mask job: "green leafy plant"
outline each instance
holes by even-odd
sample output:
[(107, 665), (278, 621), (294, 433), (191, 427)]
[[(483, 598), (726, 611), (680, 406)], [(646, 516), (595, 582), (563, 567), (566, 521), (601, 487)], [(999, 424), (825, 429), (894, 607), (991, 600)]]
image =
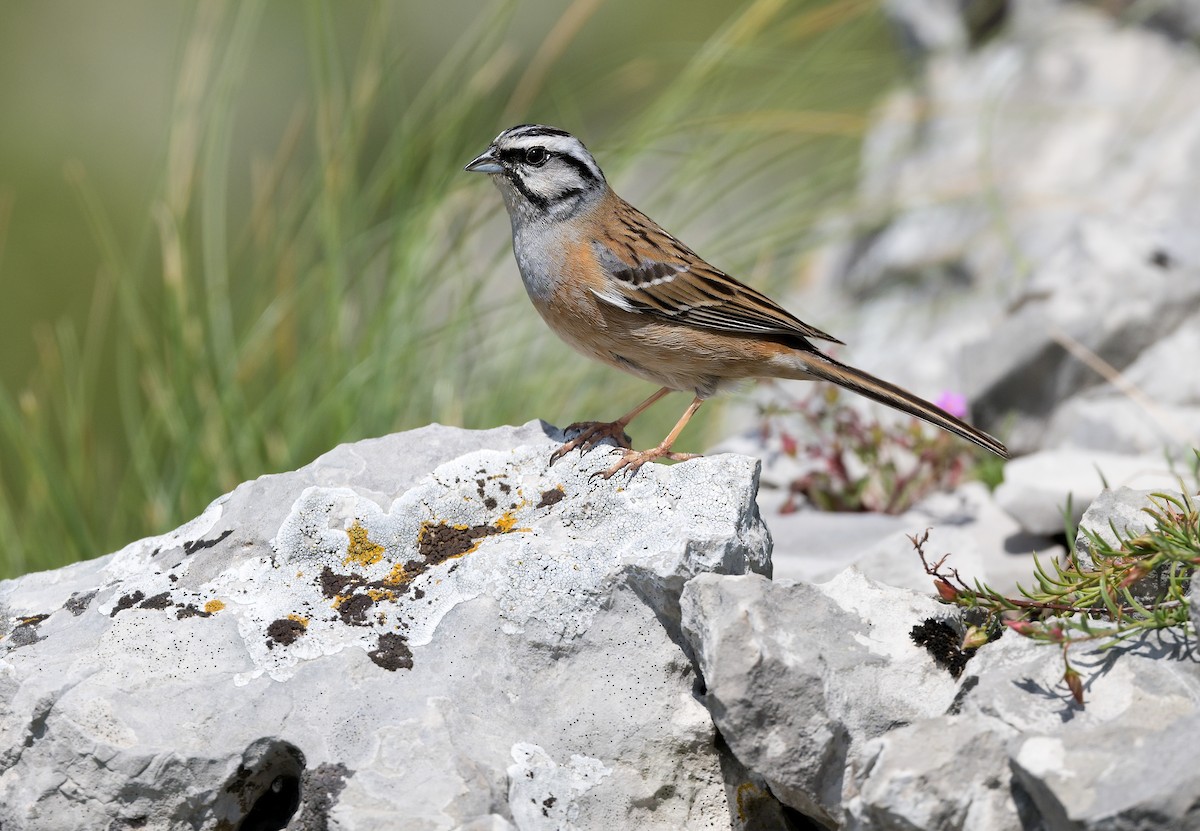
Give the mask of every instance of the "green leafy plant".
[[(805, 398), (762, 409), (762, 440), (778, 443), (783, 453), (802, 463), (808, 470), (789, 484), (789, 498), (783, 510), (796, 510), (802, 501), (826, 511), (902, 513), (936, 490), (950, 490), (975, 473), (983, 453), (951, 435), (928, 426), (916, 419), (885, 423), (869, 417), (843, 401), (843, 392), (833, 385), (815, 387)], [(945, 408), (956, 407), (958, 415), (965, 414), (965, 402), (947, 393), (938, 403)]]
[(1082, 680), (1069, 661), (1068, 648), (1082, 642), (1098, 642), (1104, 650), (1149, 632), (1175, 628), (1194, 634), (1187, 593), (1200, 559), (1200, 514), (1192, 497), (1158, 493), (1152, 497), (1153, 506), (1143, 509), (1152, 521), (1152, 527), (1140, 534), (1124, 534), (1112, 527), (1115, 543), (1085, 527), (1091, 558), (1090, 564), (1083, 560), (1073, 544), (1065, 562), (1037, 560), (1033, 585), (1018, 587), (1020, 597), (1007, 596), (978, 581), (969, 586), (947, 562), (949, 554), (931, 563), (925, 552), (929, 532), (910, 538), (942, 601), (983, 616), (977, 624), (967, 627), (962, 648), (975, 648), (998, 636), (1005, 629), (1040, 643), (1059, 645), (1063, 652), (1064, 680), (1078, 704), (1084, 704)]

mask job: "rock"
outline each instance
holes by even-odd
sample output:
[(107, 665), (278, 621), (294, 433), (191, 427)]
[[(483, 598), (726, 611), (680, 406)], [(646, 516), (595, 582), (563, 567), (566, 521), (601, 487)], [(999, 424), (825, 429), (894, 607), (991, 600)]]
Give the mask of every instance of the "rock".
[(1041, 535), (1062, 534), (1065, 528), (1064, 511), (1070, 504), (1070, 522), (1077, 526), (1085, 510), (1107, 486), (1178, 489), (1178, 476), (1159, 458), (1134, 456), (1082, 450), (1045, 451), (1013, 460), (1005, 466), (1004, 481), (996, 490), (996, 500), (1028, 533)]
[(761, 430), (725, 438), (715, 450), (755, 455), (762, 459), (761, 488), (758, 500), (762, 516), (773, 534), (772, 568), (775, 581), (827, 582), (852, 564), (873, 580), (922, 592), (930, 591), (931, 585), (909, 538), (930, 529), (929, 554), (936, 556), (952, 552), (952, 564), (968, 580), (979, 579), (1002, 591), (1015, 589), (1018, 582), (1028, 583), (1034, 570), (1034, 554), (1045, 559), (1062, 555), (1063, 547), (1043, 534), (1029, 534), (1000, 505), (982, 482), (968, 481), (949, 492), (934, 492), (902, 515), (819, 511), (803, 506), (797, 510), (784, 510), (790, 483), (805, 471), (793, 457), (779, 449), (775, 435), (764, 438)]
[(877, 584), (850, 570), (827, 584), (782, 586), (757, 576), (700, 575), (688, 584), (682, 598), (683, 630), (701, 666), (714, 719), (740, 763), (764, 778), (782, 802), (829, 827), (878, 831), (969, 828), (978, 831), (1144, 828), (1193, 828), (1200, 813), (1200, 774), (1189, 764), (1163, 764), (1163, 759), (1184, 759), (1200, 728), (1200, 674), (1191, 642), (1165, 634), (1106, 651), (1091, 643), (1072, 647), (1071, 664), (1083, 676), (1087, 708), (1078, 706), (1064, 682), (1062, 651), (1009, 633), (979, 649), (957, 681), (909, 638), (910, 628), (926, 620), (945, 620), (951, 608), (914, 593)]
[[(1035, 565), (1035, 555), (1045, 560), (1063, 554), (1063, 548), (1044, 535), (1030, 534), (1000, 506), (992, 493), (981, 482), (969, 482), (952, 491), (932, 494), (900, 517), (910, 530), (868, 552), (855, 562), (873, 580), (926, 593), (932, 591), (932, 583), (914, 550), (910, 537), (929, 531), (926, 553), (931, 560), (950, 553), (949, 565), (956, 569), (969, 585), (977, 579), (1001, 591), (1013, 591), (1018, 583), (1031, 583)], [(829, 579), (834, 575), (827, 573), (819, 579)]]
[(1200, 681), (1189, 646), (1171, 642), (1170, 631), (1166, 640), (1150, 637), (1130, 646), (1105, 652), (1085, 645), (1072, 649), (1071, 664), (1082, 673), (1088, 702), (1085, 710), (1073, 702), (1062, 681), (1063, 663), (1056, 649), (1007, 636), (980, 651), (963, 683), (980, 679), (961, 704), (963, 715), (999, 718), (1018, 733), (1006, 746), (1017, 790), (1026, 794), (1048, 829), (1191, 828), (1200, 809), (1200, 774), (1187, 766), (1162, 765), (1163, 758), (1173, 758), (1194, 740), (1200, 719), (1196, 704)]
[[(1137, 490), (1123, 487), (1115, 490), (1105, 490), (1089, 506), (1080, 522), (1075, 546), (1081, 569), (1094, 570), (1098, 569), (1095, 538), (1115, 548), (1120, 548), (1123, 541), (1128, 541), (1156, 528), (1158, 524), (1147, 511), (1152, 510), (1160, 514), (1165, 509), (1174, 510), (1175, 506), (1163, 499), (1159, 494), (1182, 500), (1182, 494), (1176, 491), (1159, 491)], [(1151, 602), (1169, 586), (1168, 575), (1164, 569), (1158, 569), (1130, 587), (1132, 594), (1143, 602)]]
[(1118, 546), (1122, 538), (1136, 537), (1155, 525), (1144, 509), (1157, 507), (1152, 499), (1154, 491), (1121, 487), (1114, 490), (1106, 489), (1089, 505), (1080, 522), (1075, 541), (1076, 551), (1082, 567), (1090, 570), (1095, 568), (1094, 546), (1089, 532), (1110, 545)]
[(881, 552), (882, 568), (887, 568), (886, 559), (903, 549), (905, 534), (921, 531), (902, 517), (869, 513), (835, 513), (807, 509), (788, 513), (763, 513), (771, 528), (775, 546), (772, 554), (773, 576), (776, 581), (817, 581), (828, 578)]
[(957, 684), (909, 638), (910, 629), (923, 619), (944, 614), (931, 598), (874, 584), (852, 568), (822, 587), (802, 583), (783, 586), (754, 575), (724, 579), (701, 576), (687, 584), (682, 599), (684, 632), (701, 668), (714, 721), (740, 763), (764, 778), (774, 794), (785, 804), (832, 828), (841, 822), (844, 780), (861, 744), (899, 725), (944, 713), (954, 700)]
[[(1000, 434), (1014, 451), (1025, 452), (1063, 442), (1110, 451), (1111, 432), (1054, 421), (1059, 404), (1083, 396), (1103, 393), (1108, 384), (1093, 357), (1122, 373), (1182, 327), (1193, 326), (1200, 308), (1200, 213), (1200, 169), (1192, 162), (1200, 152), (1200, 58), (1154, 31), (1119, 23), (1098, 9), (1075, 3), (1012, 0), (1003, 34), (970, 51), (960, 4), (928, 0), (892, 0), (888, 13), (908, 23), (928, 49), (913, 86), (900, 89), (885, 102), (865, 141), (859, 204), (847, 223), (856, 231), (814, 257), (812, 278), (823, 293), (806, 301), (824, 310), (825, 326), (851, 345), (843, 358), (921, 394), (952, 388), (966, 395), (978, 424)], [(1198, 404), (1165, 399), (1169, 422), (1182, 421), (1191, 411), (1170, 409)], [(1178, 447), (1185, 439), (1154, 426), (1148, 431)], [(1150, 440), (1131, 442), (1124, 427), (1120, 445), (1143, 448)]]
[[(923, 57), (932, 52), (965, 52), (984, 40), (1006, 21), (1012, 0), (886, 0), (883, 10), (898, 29), (901, 44), (917, 57)], [(1110, 16), (1121, 25), (1139, 25), (1177, 40), (1186, 41), (1200, 39), (1200, 4), (1193, 0), (1151, 0), (1147, 3), (1135, 0), (1085, 0), (1095, 9)]]
[(1045, 437), (1046, 445), (1061, 447), (1101, 447), (1112, 451), (1133, 454), (1161, 454), (1163, 447), (1185, 448), (1182, 459), (1187, 462), (1191, 448), (1200, 447), (1200, 374), (1193, 370), (1194, 356), (1200, 353), (1200, 314), (1196, 314), (1149, 348), (1122, 371), (1124, 390), (1107, 386), (1090, 388), (1068, 399), (1050, 416)]
[(1135, 0), (1121, 0), (1117, 2), (1090, 0), (1100, 9), (1107, 11), (1123, 23), (1138, 24), (1177, 40), (1186, 41), (1194, 41), (1200, 38), (1200, 4), (1194, 0), (1155, 0), (1142, 4)]
[(522, 427), (471, 433), (437, 426), (340, 447), (300, 470), (245, 483), (175, 532), (137, 542), (104, 558), (0, 583), (0, 824), (6, 829), (252, 827), (356, 828), (391, 827), (498, 829), (743, 827), (726, 794), (759, 787), (720, 755), (709, 716), (692, 692), (698, 681), (681, 643), (678, 597), (686, 581), (701, 571), (769, 572), (769, 538), (755, 508), (756, 461), (722, 455), (675, 466), (647, 465), (632, 481), (589, 478), (612, 461), (602, 449), (546, 467), (558, 433), (532, 422)]
[(922, 57), (931, 52), (962, 52), (988, 38), (1007, 18), (1008, 0), (887, 0), (883, 9), (898, 30), (900, 43), (915, 57)]
[[(1130, 650), (1106, 653), (1085, 646), (1072, 649), (1072, 664), (1083, 673), (1089, 701), (1085, 710), (1074, 703), (1062, 682), (1063, 662), (1057, 650), (1009, 635), (982, 649), (968, 665), (955, 708), (944, 716), (897, 729), (866, 746), (852, 791), (849, 828), (1096, 829), (1127, 828), (1191, 828), (1200, 805), (1200, 776), (1186, 766), (1162, 766), (1161, 759), (1184, 751), (1200, 723), (1193, 698), (1198, 680), (1193, 659), (1147, 641)], [(947, 758), (959, 764), (951, 773)]]
[(1005, 764), (1007, 744), (1017, 733), (999, 720), (950, 714), (899, 727), (867, 743), (862, 750), (862, 762), (846, 804), (847, 819), (844, 827), (851, 830), (906, 831), (910, 829), (965, 829), (994, 831), (1032, 827), (1020, 824), (1017, 796), (1013, 791), (1011, 769)]

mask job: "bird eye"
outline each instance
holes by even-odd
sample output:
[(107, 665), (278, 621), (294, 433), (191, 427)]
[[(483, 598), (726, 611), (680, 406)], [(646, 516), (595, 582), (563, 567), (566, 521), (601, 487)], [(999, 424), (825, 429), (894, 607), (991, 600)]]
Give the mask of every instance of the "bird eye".
[(535, 146), (526, 150), (525, 156), (525, 160), (527, 164), (537, 167), (545, 164), (549, 157), (549, 154), (545, 147), (539, 146)]

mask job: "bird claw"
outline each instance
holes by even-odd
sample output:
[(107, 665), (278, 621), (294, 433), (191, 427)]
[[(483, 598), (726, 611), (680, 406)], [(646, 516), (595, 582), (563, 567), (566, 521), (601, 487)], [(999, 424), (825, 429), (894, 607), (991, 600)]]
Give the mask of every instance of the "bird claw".
[(623, 422), (578, 422), (568, 426), (564, 432), (569, 433), (576, 430), (582, 431), (572, 439), (566, 442), (551, 455), (549, 463), (552, 465), (572, 450), (580, 448), (582, 454), (605, 439), (613, 439), (618, 446), (627, 450), (631, 448), (631, 439), (625, 432)]
[(701, 454), (683, 453), (672, 452), (662, 446), (643, 451), (625, 450), (620, 461), (603, 471), (594, 471), (589, 478), (593, 479), (598, 476), (607, 480), (617, 473), (623, 470), (627, 471), (628, 479), (632, 478), (640, 467), (648, 462), (663, 459), (674, 461), (685, 461), (702, 457)]

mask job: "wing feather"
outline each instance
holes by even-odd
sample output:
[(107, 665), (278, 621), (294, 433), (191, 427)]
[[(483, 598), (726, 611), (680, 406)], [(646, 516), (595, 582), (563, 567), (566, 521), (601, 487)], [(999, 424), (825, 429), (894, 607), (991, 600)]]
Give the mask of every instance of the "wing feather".
[[(665, 319), (698, 327), (745, 334), (781, 334), (841, 343), (838, 339), (801, 321), (763, 294), (708, 264), (677, 240), (657, 227), (643, 215), (630, 208), (636, 215), (626, 227), (634, 227), (629, 240), (615, 246), (598, 240), (591, 244), (600, 264), (611, 278), (604, 291), (593, 292), (601, 300), (622, 309), (634, 309)], [(645, 256), (647, 250), (655, 252), (655, 257)]]

